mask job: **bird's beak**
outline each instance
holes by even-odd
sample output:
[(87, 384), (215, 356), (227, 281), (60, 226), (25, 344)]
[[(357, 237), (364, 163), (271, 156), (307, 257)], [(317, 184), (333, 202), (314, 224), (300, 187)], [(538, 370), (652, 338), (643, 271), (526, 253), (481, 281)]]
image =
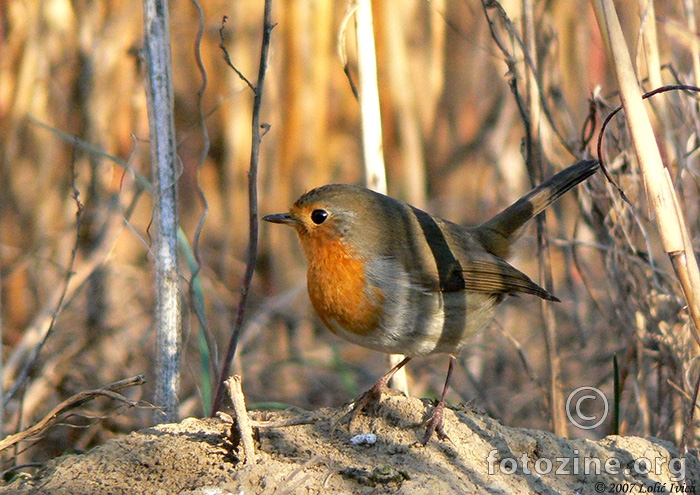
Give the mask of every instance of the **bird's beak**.
[(279, 214), (274, 214), (263, 216), (262, 220), (273, 223), (292, 225), (296, 222), (289, 213), (281, 213)]

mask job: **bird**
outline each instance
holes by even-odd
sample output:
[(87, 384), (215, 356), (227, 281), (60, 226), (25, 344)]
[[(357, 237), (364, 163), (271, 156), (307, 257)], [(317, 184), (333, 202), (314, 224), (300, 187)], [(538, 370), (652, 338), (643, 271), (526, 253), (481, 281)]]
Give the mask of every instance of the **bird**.
[(319, 318), (331, 332), (355, 344), (384, 353), (405, 355), (403, 359), (378, 380), (376, 384), (354, 401), (353, 416), (379, 402), (391, 376), (413, 358), (438, 353), (449, 354), (449, 365), (441, 397), (430, 416), (423, 424), (427, 428), (421, 442), (425, 446), (435, 432), (440, 440), (449, 439), (443, 427), (445, 400), (456, 357), (469, 346), (472, 337), (490, 324), (496, 307), (509, 295), (530, 294), (549, 301), (560, 301), (506, 261), (528, 222), (569, 190), (599, 170), (598, 160), (584, 159), (555, 174), (489, 220), (476, 226), (463, 226), (430, 214), (407, 203), (357, 185), (331, 184), (315, 188), (302, 195), (286, 213), (265, 215), (263, 221), (291, 226), (296, 232), (307, 262), (307, 286), (309, 298)]

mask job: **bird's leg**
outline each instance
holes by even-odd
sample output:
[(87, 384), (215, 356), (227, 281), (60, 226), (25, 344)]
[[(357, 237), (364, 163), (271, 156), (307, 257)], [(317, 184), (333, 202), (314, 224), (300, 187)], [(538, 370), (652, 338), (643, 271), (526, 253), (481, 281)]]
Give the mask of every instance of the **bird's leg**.
[(410, 361), (412, 357), (406, 357), (392, 368), (384, 375), (368, 390), (356, 399), (354, 401), (352, 415), (350, 421), (352, 421), (361, 411), (366, 409), (371, 406), (376, 406), (379, 402), (381, 398), (381, 394), (389, 392), (390, 390), (387, 384), (393, 375)]
[(449, 440), (443, 428), (443, 416), (445, 404), (445, 399), (454, 366), (455, 356), (450, 356), (450, 359), (447, 374), (441, 397), (437, 405), (434, 409), (431, 415), (422, 425), (426, 427), (426, 431), (421, 443), (425, 446), (435, 432), (436, 432), (440, 440)]

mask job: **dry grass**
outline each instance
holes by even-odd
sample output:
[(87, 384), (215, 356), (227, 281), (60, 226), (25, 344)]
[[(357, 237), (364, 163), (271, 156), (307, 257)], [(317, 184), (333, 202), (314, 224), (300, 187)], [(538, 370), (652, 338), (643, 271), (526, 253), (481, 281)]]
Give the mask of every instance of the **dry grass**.
[[(67, 397), (141, 372), (153, 378), (152, 271), (149, 231), (152, 203), (137, 177), (149, 175), (145, 96), (138, 50), (141, 34), (141, 2), (26, 2), (10, 0), (1, 5), (0, 90), (2, 331), (5, 392), (13, 386), (30, 350), (49, 327), (62, 292), (66, 295), (32, 375), (4, 407), (5, 435), (34, 423)], [(613, 355), (619, 357), (621, 386), (620, 429), (623, 434), (654, 435), (679, 443), (693, 387), (685, 375), (698, 350), (690, 336), (684, 299), (656, 232), (623, 118), (615, 117), (604, 138), (606, 166), (634, 205), (634, 212), (601, 177), (594, 177), (547, 214), (555, 293), (563, 302), (552, 306), (563, 397), (579, 386), (596, 386), (613, 399)], [(454, 221), (477, 224), (530, 188), (520, 146), (526, 129), (508, 83), (513, 76), (526, 99), (526, 57), (494, 8), (488, 10), (496, 35), (516, 64), (509, 68), (490, 31), (481, 4), (474, 0), (374, 2), (379, 82), (389, 192)], [(195, 187), (198, 180), (211, 207), (199, 245), (209, 338), (225, 350), (243, 273), (247, 239), (246, 175), (250, 150), (251, 91), (225, 64), (218, 46), (222, 16), (227, 15), (226, 45), (236, 66), (251, 80), (257, 72), (263, 2), (203, 2), (205, 29), (202, 51), (210, 84), (203, 102), (212, 149), (198, 176), (197, 167), (203, 141), (198, 125), (197, 90), (201, 84), (193, 55), (197, 10), (187, 1), (171, 2), (177, 127), (182, 168), (180, 192), (182, 228), (191, 241), (202, 211)], [(262, 117), (272, 127), (262, 140), (260, 213), (284, 212), (300, 193), (327, 182), (361, 182), (363, 173), (359, 110), (337, 58), (335, 40), (346, 6), (344, 2), (275, 4), (273, 42)], [(262, 225), (259, 264), (234, 370), (242, 375), (249, 405), (275, 402), (309, 408), (346, 402), (387, 370), (385, 357), (335, 339), (314, 316), (304, 289), (304, 262), (291, 231)], [(537, 2), (532, 11), (536, 37), (532, 40), (543, 112), (539, 134), (545, 177), (573, 162), (592, 100), (598, 123), (619, 103), (615, 84), (589, 1)], [(456, 372), (450, 402), (471, 400), (507, 425), (551, 429), (548, 384), (550, 370), (539, 303), (530, 297), (507, 300), (493, 326), (477, 338)], [(654, 105), (656, 131), (697, 251), (700, 215), (697, 102), (693, 94), (668, 93)], [(656, 31), (661, 83), (696, 82), (697, 43), (680, 0), (656, 3)], [(12, 460), (25, 463), (101, 442), (115, 434), (148, 424), (151, 411), (129, 410), (89, 428), (54, 428), (47, 439)], [(199, 327), (191, 311), (186, 317), (181, 416), (203, 414)], [(409, 364), (409, 379), (413, 395), (435, 395), (442, 385), (447, 359), (437, 356)], [(645, 88), (652, 89), (638, 8), (627, 1), (619, 14)], [(534, 228), (520, 244), (514, 264), (535, 278), (538, 273)], [(611, 418), (591, 432), (568, 426), (568, 436), (602, 436), (610, 432)], [(521, 2), (502, 2), (517, 32), (521, 33)], [(84, 206), (77, 231), (75, 190)], [(145, 387), (136, 399), (151, 400), (153, 388)], [(394, 59), (397, 44), (405, 50), (405, 59)], [(183, 287), (192, 274), (183, 264)], [(36, 122), (71, 136), (68, 140)]]

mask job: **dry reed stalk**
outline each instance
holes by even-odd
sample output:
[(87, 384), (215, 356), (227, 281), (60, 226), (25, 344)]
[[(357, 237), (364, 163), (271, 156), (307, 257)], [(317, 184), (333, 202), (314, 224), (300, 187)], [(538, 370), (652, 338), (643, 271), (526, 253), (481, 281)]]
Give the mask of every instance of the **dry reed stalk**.
[[(640, 28), (641, 43), (638, 44), (640, 53), (643, 57), (651, 89), (660, 88), (663, 84), (656, 26), (657, 22), (653, 0), (638, 0), (639, 9), (642, 14), (642, 24)], [(671, 125), (671, 116), (669, 112), (669, 100), (666, 94), (660, 94), (649, 100), (657, 116), (657, 126), (662, 134), (663, 144), (665, 155), (668, 161), (675, 154)], [(642, 64), (638, 62), (638, 70), (640, 73)], [(638, 78), (642, 80), (641, 72)]]
[[(387, 184), (382, 135), (382, 127), (377, 76), (377, 66), (376, 47), (374, 33), (374, 25), (371, 0), (355, 0), (350, 7), (349, 12), (354, 11), (359, 84), (358, 97), (360, 108), (365, 176), (365, 185), (369, 188), (384, 194), (387, 194)], [(408, 386), (405, 368), (401, 369), (390, 379), (390, 386), (408, 393)], [(405, 358), (401, 355), (389, 355), (390, 366), (394, 366)]]
[[(613, 3), (609, 0), (596, 0), (594, 4), (596, 15), (615, 73), (625, 114), (627, 126), (630, 132), (646, 193), (655, 218), (663, 247), (670, 260), (686, 301), (689, 315), (692, 321), (687, 326), (690, 335), (700, 346), (700, 274), (688, 231), (687, 225), (668, 170), (664, 166), (648, 115), (644, 107), (639, 86)], [(690, 405), (684, 434), (681, 438), (681, 444), (684, 445), (694, 424), (693, 417), (695, 396)], [(692, 349), (681, 349), (679, 356), (697, 353), (697, 346)], [(648, 427), (648, 419), (644, 417), (644, 426)], [(684, 341), (684, 337), (676, 336), (679, 341)]]
[(426, 97), (416, 99), (417, 111), (422, 119), (424, 132), (431, 128), (436, 120), (437, 103), (440, 99), (444, 86), (445, 78), (444, 69), (447, 22), (445, 22), (444, 13), (446, 9), (446, 0), (434, 0), (430, 2), (433, 7), (429, 13), (429, 22), (430, 32), (428, 60), (424, 83)]
[[(526, 88), (527, 119), (529, 120), (527, 127), (529, 131), (527, 147), (528, 168), (534, 185), (544, 180), (544, 135), (543, 130), (547, 125), (542, 113), (540, 95), (545, 92), (538, 77), (539, 70), (537, 64), (538, 60), (534, 5), (533, 0), (523, 0), (523, 33), (524, 49), (533, 65), (524, 64), (524, 77)], [(553, 431), (557, 435), (566, 436), (567, 426), (561, 380), (561, 365), (558, 353), (554, 314), (550, 302), (540, 299), (540, 306), (544, 325), (543, 329), (550, 375), (549, 389), (550, 412)], [(538, 238), (538, 252), (540, 275), (546, 289), (552, 292), (553, 288), (551, 257), (545, 231), (545, 220), (542, 215), (536, 219)]]
[(359, 89), (359, 99), (362, 129), (362, 139), (364, 155), (365, 178), (366, 186), (383, 194), (387, 194), (387, 183), (383, 152), (382, 127), (377, 76), (377, 63), (371, 0), (355, 0), (355, 19)]
[(612, 58), (628, 125), (650, 202), (656, 216), (660, 235), (665, 250), (672, 262), (688, 304), (688, 308), (695, 325), (691, 327), (696, 342), (700, 345), (700, 274), (695, 256), (689, 241), (689, 236), (668, 171), (664, 167), (647, 112), (644, 108), (638, 83), (613, 4), (610, 0), (596, 0), (594, 4), (597, 18), (609, 52)]
[(396, 187), (402, 191), (407, 202), (419, 208), (426, 209), (426, 200), (427, 182), (423, 149), (422, 131), (417, 102), (417, 80), (421, 88), (425, 82), (411, 78), (409, 62), (407, 27), (411, 25), (409, 18), (411, 11), (407, 2), (403, 0), (390, 0), (382, 2), (383, 12), (381, 16), (383, 29), (386, 34), (387, 68), (392, 100), (396, 109), (395, 118), (395, 125), (398, 129), (401, 162), (399, 166), (402, 184)]
[(694, 85), (700, 87), (700, 42), (697, 35), (697, 20), (696, 15), (695, 0), (684, 0), (684, 4), (688, 29), (690, 36), (688, 41), (690, 46), (693, 70)]

